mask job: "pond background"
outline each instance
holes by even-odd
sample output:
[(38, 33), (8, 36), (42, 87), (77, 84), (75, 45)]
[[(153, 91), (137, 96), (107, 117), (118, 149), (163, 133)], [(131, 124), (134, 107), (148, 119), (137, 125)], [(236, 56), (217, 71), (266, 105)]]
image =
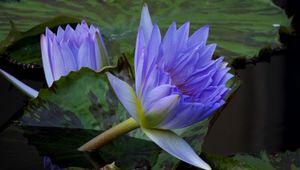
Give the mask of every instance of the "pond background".
[[(239, 152), (258, 153), (262, 150), (266, 150), (271, 153), (275, 153), (280, 151), (293, 150), (300, 148), (300, 138), (299, 134), (300, 126), (299, 100), (300, 92), (300, 82), (299, 69), (300, 57), (299, 46), (300, 48), (299, 28), (295, 27), (298, 35), (289, 40), (288, 48), (283, 55), (271, 56), (271, 63), (259, 63), (256, 65), (248, 65), (246, 69), (238, 70), (238, 72), (242, 81), (242, 85), (234, 98), (223, 112), (205, 141), (204, 147), (204, 151), (222, 154), (229, 155)], [(3, 130), (0, 135), (0, 157), (1, 169), (42, 169), (42, 162), (35, 147), (26, 145), (27, 139), (23, 137), (22, 132), (10, 127), (4, 126), (14, 113), (19, 111), (25, 100), (25, 96), (20, 92), (9, 84), (2, 76), (0, 79), (0, 92), (1, 96), (0, 101), (1, 105), (0, 124)], [(37, 89), (43, 85), (43, 82), (29, 81), (24, 82)], [(299, 22), (296, 17), (293, 22), (295, 23)], [(297, 5), (291, 7), (297, 9)]]

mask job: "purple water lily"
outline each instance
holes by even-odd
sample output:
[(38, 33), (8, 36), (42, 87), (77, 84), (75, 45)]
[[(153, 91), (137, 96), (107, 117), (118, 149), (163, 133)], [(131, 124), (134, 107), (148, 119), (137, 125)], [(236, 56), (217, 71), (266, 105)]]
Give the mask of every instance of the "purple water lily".
[[(56, 35), (46, 28), (46, 35), (41, 35), (41, 46), (43, 62), (44, 70), (48, 86), (52, 85), (53, 81), (58, 80), (61, 76), (65, 76), (71, 71), (76, 71), (83, 67), (87, 67), (96, 71), (99, 71), (104, 65), (107, 58), (107, 52), (102, 39), (99, 29), (94, 27), (92, 24), (89, 28), (85, 21), (82, 21), (82, 23), (77, 25), (75, 30), (68, 25), (64, 31), (61, 27), (59, 27)], [(101, 46), (99, 49), (99, 44)]]
[(108, 73), (108, 78), (117, 96), (126, 109), (138, 124), (147, 136), (163, 149), (172, 155), (186, 162), (198, 167), (205, 169), (210, 169), (210, 166), (204, 162), (184, 140), (169, 129), (183, 128), (199, 122), (210, 116), (214, 111), (224, 104), (224, 98), (230, 90), (225, 84), (233, 75), (228, 73), (229, 69), (223, 61), (223, 57), (216, 59), (212, 59), (216, 44), (205, 45), (208, 37), (209, 26), (205, 26), (199, 29), (189, 37), (189, 24), (188, 22), (177, 29), (175, 22), (169, 27), (164, 38), (161, 38), (160, 30), (155, 23), (153, 26), (147, 6), (145, 5), (142, 10), (141, 19), (136, 42), (134, 61), (135, 71), (135, 90), (125, 82)]
[[(58, 80), (61, 76), (65, 76), (72, 71), (77, 71), (83, 67), (87, 67), (96, 71), (100, 71), (100, 70), (104, 65), (108, 64), (108, 57), (106, 49), (103, 41), (101, 35), (100, 30), (92, 25), (89, 27), (84, 20), (76, 26), (75, 30), (69, 25), (66, 26), (65, 30), (58, 26), (57, 35), (50, 31), (47, 27), (46, 30), (46, 34), (41, 36), (40, 42), (41, 44), (42, 58), (45, 76), (47, 82), (49, 88), (54, 81)], [(10, 81), (17, 87), (22, 91), (29, 96), (35, 98), (38, 94), (38, 92), (15, 78), (6, 72), (0, 69), (0, 73)]]

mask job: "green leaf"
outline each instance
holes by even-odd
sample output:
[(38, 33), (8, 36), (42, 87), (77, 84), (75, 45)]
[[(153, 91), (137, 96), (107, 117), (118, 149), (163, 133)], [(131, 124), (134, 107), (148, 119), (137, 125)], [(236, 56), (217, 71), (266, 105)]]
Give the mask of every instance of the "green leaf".
[[(187, 21), (191, 21), (191, 33), (203, 25), (209, 24), (211, 29), (209, 40), (211, 42), (216, 42), (219, 46), (218, 53), (225, 56), (231, 56), (227, 60), (240, 56), (253, 57), (259, 50), (267, 45), (277, 43), (277, 38), (278, 29), (273, 27), (273, 24), (287, 25), (289, 22), (287, 18), (281, 10), (273, 5), (270, 0), (243, 0), (245, 1), (233, 0), (215, 1), (207, 0), (199, 2), (198, 1), (178, 0), (179, 1), (163, 0), (158, 1), (152, 0), (147, 1), (153, 21), (158, 23), (163, 32), (174, 20), (180, 25)], [(78, 0), (76, 3), (68, 1), (46, 1), (29, 0), (17, 2), (0, 3), (0, 14), (1, 18), (0, 31), (0, 39), (3, 39), (10, 29), (7, 21), (11, 19), (22, 32), (42, 22), (48, 20), (49, 16), (63, 15), (70, 16), (74, 16), (81, 19), (85, 19), (90, 23), (92, 23), (101, 28), (110, 57), (120, 56), (121, 52), (129, 52), (133, 51), (142, 6), (145, 1), (103, 1), (99, 2)], [(39, 63), (40, 58), (25, 61), (28, 63)], [(21, 54), (12, 50), (10, 54), (16, 57)], [(61, 20), (56, 20), (58, 24), (63, 24)], [(28, 51), (35, 49), (31, 45)], [(42, 32), (35, 32), (38, 36)]]
[(264, 170), (270, 170), (293, 169), (299, 169), (300, 167), (300, 149), (299, 149), (294, 152), (292, 152), (288, 151), (284, 153), (280, 153), (273, 155), (269, 154), (264, 151), (261, 152), (260, 155), (241, 154), (237, 154), (233, 156), (229, 157), (227, 157), (219, 155), (209, 154), (205, 154), (205, 158), (209, 162), (213, 169), (227, 170), (231, 169)]
[(25, 109), (25, 113), (21, 120), (23, 125), (33, 126), (60, 127), (76, 128), (100, 130), (105, 130), (122, 121), (128, 118), (126, 112), (116, 98), (111, 88), (104, 72), (109, 70), (114, 72), (119, 76), (128, 81), (132, 79), (130, 72), (129, 64), (125, 58), (120, 58), (118, 66), (108, 66), (103, 71), (98, 73), (87, 68), (83, 68), (77, 72), (72, 72), (67, 76), (61, 78), (52, 85), (52, 87), (47, 89), (41, 89), (37, 98), (31, 100)]
[[(24, 134), (27, 138), (30, 144), (35, 146), (41, 156), (47, 156), (51, 158), (52, 163), (61, 167), (62, 168), (67, 167), (96, 168), (98, 169), (105, 166), (109, 169), (109, 168), (117, 170), (116, 166), (122, 169), (130, 169), (148, 167), (152, 165), (155, 161), (160, 150), (153, 142), (143, 140), (127, 136), (126, 135), (119, 138), (104, 146), (98, 152), (84, 153), (80, 152), (76, 149), (85, 141), (87, 141), (100, 133), (101, 131), (83, 129), (65, 128), (46, 127), (28, 126), (19, 127), (24, 130)], [(116, 162), (114, 166), (110, 165), (106, 166), (112, 162)]]
[(268, 152), (262, 151), (259, 156), (254, 156), (243, 154), (239, 154), (233, 157), (234, 159), (239, 161), (243, 161), (254, 167), (258, 169), (268, 169), (272, 170), (273, 168), (274, 170), (281, 169), (300, 169), (300, 149), (297, 150), (293, 152), (289, 151), (282, 153), (280, 153), (273, 155), (266, 153)]

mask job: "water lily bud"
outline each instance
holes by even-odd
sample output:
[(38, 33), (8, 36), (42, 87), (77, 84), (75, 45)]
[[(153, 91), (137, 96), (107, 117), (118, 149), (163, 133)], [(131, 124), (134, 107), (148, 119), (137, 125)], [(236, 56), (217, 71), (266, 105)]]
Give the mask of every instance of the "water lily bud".
[(46, 34), (41, 36), (41, 47), (43, 63), (44, 70), (48, 86), (52, 85), (53, 81), (58, 80), (61, 76), (65, 76), (71, 71), (76, 71), (83, 67), (87, 67), (96, 71), (98, 71), (106, 64), (105, 61), (107, 61), (107, 52), (101, 36), (100, 30), (92, 25), (89, 27), (84, 20), (80, 23), (82, 24), (78, 24), (75, 29), (68, 25), (66, 26), (65, 30), (59, 27), (56, 35), (47, 28), (46, 29)]
[[(62, 76), (68, 75), (70, 71), (77, 71), (84, 67), (85, 67), (98, 71), (105, 65), (109, 64), (108, 55), (101, 35), (100, 30), (92, 25), (89, 27), (84, 20), (80, 23), (82, 24), (78, 24), (75, 29), (68, 25), (66, 26), (65, 30), (58, 26), (57, 35), (50, 31), (47, 27), (46, 29), (46, 33), (42, 35), (40, 40), (43, 66), (46, 79), (49, 88), (54, 81), (58, 80)], [(0, 68), (0, 73), (28, 96), (34, 98), (38, 96), (38, 92), (20, 81), (8, 73), (1, 69)]]

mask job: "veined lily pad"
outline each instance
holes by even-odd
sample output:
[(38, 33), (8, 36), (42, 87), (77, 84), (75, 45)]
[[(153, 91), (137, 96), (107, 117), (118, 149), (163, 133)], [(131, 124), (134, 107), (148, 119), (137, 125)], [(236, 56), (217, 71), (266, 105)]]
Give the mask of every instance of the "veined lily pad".
[[(195, 1), (179, 0), (174, 2), (170, 0), (147, 0), (154, 22), (157, 22), (162, 30), (166, 30), (169, 25), (174, 21), (180, 25), (187, 21), (191, 21), (191, 31), (195, 31), (198, 28), (209, 23), (211, 30), (209, 42), (216, 42), (219, 46), (218, 51), (221, 55), (234, 57), (237, 56), (244, 56), (251, 57), (258, 53), (259, 50), (267, 45), (277, 43), (278, 29), (272, 25), (286, 25), (289, 23), (287, 18), (280, 9), (271, 4), (271, 0), (246, 0), (242, 1), (234, 0), (226, 0), (222, 1), (216, 0)], [(110, 56), (118, 56), (123, 52), (133, 51), (140, 15), (140, 11), (144, 1), (88, 1), (78, 0), (76, 3), (68, 1), (48, 1), (29, 0), (17, 2), (4, 2), (0, 3), (0, 39), (4, 39), (10, 29), (8, 22), (11, 19), (21, 31), (25, 31), (40, 23), (44, 22), (57, 15), (73, 16), (87, 21), (101, 28)], [(13, 58), (22, 62), (19, 57), (26, 49), (25, 46), (22, 52), (11, 51), (10, 54)], [(26, 60), (27, 63), (40, 63), (39, 58), (35, 59)], [(27, 49), (29, 53), (38, 51), (40, 50), (32, 50), (39, 47), (35, 46)], [(64, 20), (57, 19), (55, 22), (63, 24)], [(36, 32), (37, 36), (42, 32)], [(39, 39), (34, 39), (34, 41), (39, 41)], [(40, 55), (38, 53), (33, 55)]]
[(233, 156), (229, 157), (222, 156), (218, 155), (206, 154), (205, 158), (206, 157), (213, 169), (236, 169), (259, 170), (270, 170), (293, 169), (299, 169), (300, 167), (300, 150), (298, 149), (299, 150), (293, 152), (289, 151), (282, 153), (274, 154), (276, 155), (268, 154), (267, 152), (263, 151), (258, 155), (242, 154), (237, 154)]

